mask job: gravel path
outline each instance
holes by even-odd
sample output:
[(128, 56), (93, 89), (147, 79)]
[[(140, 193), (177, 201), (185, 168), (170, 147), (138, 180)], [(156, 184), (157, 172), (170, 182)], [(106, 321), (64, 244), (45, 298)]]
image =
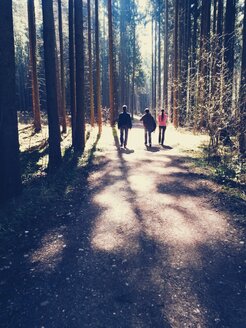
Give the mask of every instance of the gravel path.
[[(230, 213), (220, 211), (212, 206), (211, 199), (217, 198), (211, 182), (207, 181), (204, 176), (191, 172), (180, 149), (195, 149), (204, 138), (176, 132), (170, 126), (167, 130), (166, 148), (159, 147), (154, 141), (152, 149), (146, 149), (143, 144), (143, 131), (141, 125), (136, 124), (129, 134), (129, 141), (127, 150), (119, 148), (118, 136), (114, 136), (110, 127), (105, 128), (97, 146), (91, 172), (86, 180), (67, 187), (64, 197), (39, 216), (43, 223), (26, 229), (18, 239), (15, 251), (10, 251), (3, 260), (1, 268), (1, 312), (0, 327), (47, 328), (51, 327), (108, 328), (146, 328), (221, 327), (246, 328), (245, 269), (245, 246), (241, 228), (234, 224)], [(157, 133), (153, 137), (153, 141), (157, 140)]]

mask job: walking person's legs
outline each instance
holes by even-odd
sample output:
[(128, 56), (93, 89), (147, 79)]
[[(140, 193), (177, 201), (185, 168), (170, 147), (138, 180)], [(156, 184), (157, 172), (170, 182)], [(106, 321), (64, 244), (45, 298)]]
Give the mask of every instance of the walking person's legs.
[(148, 133), (147, 129), (144, 129), (144, 135), (145, 141), (145, 145), (147, 145), (147, 131)]
[(122, 148), (123, 144), (124, 137), (123, 136), (124, 130), (121, 126), (120, 131), (120, 145)]
[(166, 126), (163, 126), (162, 129), (162, 136), (161, 141), (162, 147), (164, 145), (165, 135)]
[(162, 129), (159, 125), (159, 134), (158, 143), (161, 144), (161, 137)]
[(128, 139), (128, 127), (126, 127), (124, 128), (125, 134), (124, 143), (124, 147), (126, 147)]
[(152, 144), (151, 139), (151, 133), (152, 132), (148, 131), (149, 143), (150, 148)]

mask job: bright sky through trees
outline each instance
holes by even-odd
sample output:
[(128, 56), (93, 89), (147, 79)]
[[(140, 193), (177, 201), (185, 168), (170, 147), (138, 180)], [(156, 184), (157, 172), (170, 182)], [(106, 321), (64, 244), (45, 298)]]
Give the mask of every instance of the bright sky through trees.
[[(143, 23), (138, 25), (138, 31), (139, 43), (143, 59), (143, 63), (149, 73), (151, 66), (151, 21), (147, 17), (146, 24)], [(141, 13), (146, 13), (149, 8), (150, 3), (149, 0), (137, 0), (138, 6), (139, 9)]]

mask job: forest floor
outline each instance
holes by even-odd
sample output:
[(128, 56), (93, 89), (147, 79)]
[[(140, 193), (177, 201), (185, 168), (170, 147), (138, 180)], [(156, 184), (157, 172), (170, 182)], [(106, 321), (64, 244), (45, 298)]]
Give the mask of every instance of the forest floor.
[(195, 168), (197, 152), (201, 143), (207, 141), (207, 137), (176, 131), (170, 126), (166, 133), (166, 148), (157, 145), (157, 131), (153, 136), (153, 147), (148, 149), (144, 146), (142, 125), (137, 122), (129, 133), (128, 149), (119, 148), (118, 130), (103, 126), (102, 136), (98, 137), (96, 128), (90, 131), (84, 155), (80, 157), (72, 156), (69, 135), (63, 137), (64, 163), (54, 179), (48, 178), (42, 169), (47, 163), (47, 144), (39, 141), (47, 136), (45, 130), (36, 137), (26, 133), (30, 128), (24, 125), (20, 129), (22, 145), (22, 158), (25, 188), (21, 197), (0, 210), (1, 221), (0, 310), (0, 327), (47, 328), (51, 327), (110, 328), (147, 328), (220, 327), (245, 328), (246, 319), (245, 224), (246, 202), (235, 193), (228, 196), (221, 186), (211, 180), (208, 168)]

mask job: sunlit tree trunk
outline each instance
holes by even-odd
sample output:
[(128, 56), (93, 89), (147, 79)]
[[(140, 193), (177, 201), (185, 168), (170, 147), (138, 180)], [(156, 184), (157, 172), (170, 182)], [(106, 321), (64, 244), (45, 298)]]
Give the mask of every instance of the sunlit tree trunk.
[(178, 34), (179, 8), (179, 0), (175, 0), (175, 10), (174, 29), (174, 62), (173, 81), (173, 123), (175, 128), (179, 127), (178, 126), (178, 82), (179, 84), (178, 77), (178, 64), (179, 60), (178, 56), (179, 52), (178, 47)]
[(239, 150), (241, 154), (245, 154), (246, 148), (246, 0), (244, 2), (244, 9), (243, 30), (243, 49), (242, 54), (241, 75), (240, 90), (239, 95), (239, 107), (240, 118), (239, 139)]
[(152, 111), (154, 108), (154, 19), (152, 15), (151, 24), (151, 46), (152, 50), (151, 55), (151, 105)]
[(131, 113), (132, 119), (134, 115), (135, 103), (135, 66), (136, 48), (136, 25), (135, 18), (135, 14), (134, 12), (133, 33), (133, 65), (132, 82), (131, 100)]
[(96, 96), (97, 102), (96, 100), (97, 111), (98, 123), (99, 129), (101, 129), (102, 123), (102, 118), (101, 99), (101, 86), (100, 57), (99, 38), (99, 15), (98, 4), (98, 0), (95, 0), (95, 42), (96, 62)]
[(91, 5), (90, 0), (87, 0), (88, 19), (88, 51), (89, 71), (89, 75), (90, 93), (90, 122), (93, 127), (94, 125), (94, 91), (93, 80), (92, 61), (92, 53), (91, 34)]
[(225, 19), (224, 34), (224, 46), (225, 50), (224, 55), (224, 59), (228, 72), (226, 75), (226, 80), (228, 93), (224, 99), (224, 107), (225, 111), (230, 115), (232, 107), (233, 87), (233, 82), (234, 60), (234, 55), (235, 33), (235, 18), (236, 4), (236, 0), (227, 0), (226, 5)]
[(72, 137), (72, 143), (74, 147), (75, 141), (76, 119), (76, 98), (75, 77), (75, 43), (74, 38), (75, 40), (74, 33), (74, 0), (69, 0), (69, 63), (70, 85), (70, 109), (71, 115)]
[(54, 23), (53, 4), (53, 0), (42, 0), (43, 22), (44, 51), (46, 84), (47, 102), (48, 121), (49, 129), (49, 171), (53, 172), (60, 166), (61, 162), (60, 133), (58, 113), (57, 94), (57, 87), (56, 64), (56, 47), (55, 32)]
[(75, 51), (76, 73), (76, 119), (75, 140), (74, 149), (77, 151), (83, 151), (85, 146), (85, 110), (84, 87), (84, 44), (83, 37), (84, 39), (83, 32), (83, 8), (81, 0), (75, 0), (74, 6), (75, 12)]
[(161, 105), (161, 2), (162, 1), (158, 0), (158, 91), (157, 106), (157, 110), (156, 114), (157, 114), (159, 109), (160, 109)]
[(15, 99), (16, 95), (15, 90), (15, 64), (14, 41), (12, 7), (12, 0), (0, 0), (0, 7), (1, 16), (0, 23), (0, 149), (1, 153), (0, 168), (0, 202), (4, 201), (7, 199), (19, 194), (21, 190), (21, 183), (19, 159), (18, 125)]
[(66, 107), (65, 88), (65, 83), (64, 64), (64, 55), (63, 36), (63, 28), (62, 23), (63, 25), (62, 14), (62, 7), (61, 0), (58, 0), (58, 11), (59, 29), (59, 33), (60, 53), (60, 69), (61, 89), (61, 114), (62, 132), (66, 134), (67, 129), (66, 120)]
[(168, 27), (169, 19), (169, 4), (168, 0), (165, 0), (165, 33), (164, 52), (164, 69), (163, 92), (163, 101), (164, 107), (167, 111), (168, 109), (168, 70), (169, 60), (168, 62), (169, 54), (169, 31)]
[(200, 117), (199, 128), (206, 127), (206, 110), (205, 105), (209, 98), (209, 58), (208, 54), (210, 50), (209, 46), (210, 44), (210, 25), (211, 21), (210, 17), (211, 11), (211, 0), (203, 0), (202, 3), (201, 26), (200, 39), (200, 51), (199, 80), (199, 84), (198, 89), (199, 99), (198, 103), (200, 108)]
[(123, 106), (123, 104), (127, 104), (127, 95), (126, 88), (127, 82), (126, 77), (127, 79), (126, 64), (127, 57), (126, 50), (126, 14), (127, 6), (126, 8), (127, 1), (125, 0), (120, 0), (120, 45), (119, 60), (120, 62), (119, 73), (120, 89), (119, 87), (120, 98), (120, 102)]
[(31, 77), (32, 89), (32, 104), (34, 119), (34, 126), (35, 132), (39, 132), (41, 129), (40, 104), (39, 95), (38, 79), (37, 74), (36, 47), (36, 30), (35, 15), (35, 11), (34, 0), (28, 0), (28, 20), (29, 42), (30, 64)]
[(112, 16), (112, 5), (111, 0), (108, 0), (108, 18), (109, 38), (109, 64), (110, 84), (110, 97), (109, 95), (110, 101), (110, 118), (111, 126), (114, 126), (115, 122), (115, 115), (114, 96), (114, 67), (113, 48), (113, 35)]

